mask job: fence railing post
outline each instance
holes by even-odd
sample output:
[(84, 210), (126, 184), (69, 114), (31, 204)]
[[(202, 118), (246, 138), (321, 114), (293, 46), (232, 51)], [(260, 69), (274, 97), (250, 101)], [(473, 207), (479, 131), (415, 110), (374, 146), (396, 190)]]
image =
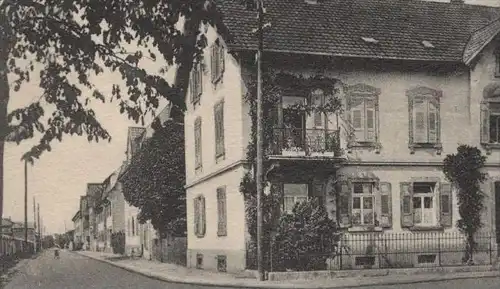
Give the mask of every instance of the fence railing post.
[(438, 234), (438, 266), (440, 267), (442, 266), (441, 257), (441, 234)]

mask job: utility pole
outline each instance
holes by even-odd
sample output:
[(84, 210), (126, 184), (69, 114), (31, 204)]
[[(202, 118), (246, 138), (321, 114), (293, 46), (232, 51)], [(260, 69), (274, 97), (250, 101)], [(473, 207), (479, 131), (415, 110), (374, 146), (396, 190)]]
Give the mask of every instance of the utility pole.
[(38, 222), (37, 220), (38, 226), (38, 233), (40, 245), (40, 249), (43, 249), (42, 240), (41, 230), (42, 226), (41, 227), (40, 211), (40, 207), (38, 202), (37, 207), (37, 216)]
[(27, 172), (28, 164), (27, 160), (24, 160), (24, 183), (25, 187), (24, 204), (24, 228), (25, 234), (24, 239), (26, 248), (25, 251), (27, 250), (28, 246), (28, 182), (27, 178), (28, 176)]
[(33, 211), (34, 229), (34, 249), (35, 253), (37, 252), (38, 248), (37, 239), (36, 241), (37, 224), (36, 208), (36, 204), (35, 197), (33, 197)]
[(258, 24), (258, 48), (256, 57), (257, 59), (257, 118), (257, 146), (256, 175), (257, 197), (257, 265), (259, 281), (264, 281), (264, 276), (262, 242), (263, 232), (263, 210), (262, 206), (263, 180), (263, 144), (262, 111), (262, 61), (263, 35), (263, 19), (264, 9), (262, 0), (257, 0)]

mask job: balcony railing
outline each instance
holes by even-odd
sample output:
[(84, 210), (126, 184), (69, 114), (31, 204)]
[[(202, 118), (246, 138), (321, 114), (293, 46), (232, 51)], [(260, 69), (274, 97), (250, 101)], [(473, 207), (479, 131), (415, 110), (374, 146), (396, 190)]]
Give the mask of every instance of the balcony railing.
[(309, 129), (291, 128), (273, 128), (273, 136), (270, 153), (274, 155), (304, 155), (309, 156), (311, 155), (340, 156), (340, 142), (338, 130), (329, 130), (314, 128)]

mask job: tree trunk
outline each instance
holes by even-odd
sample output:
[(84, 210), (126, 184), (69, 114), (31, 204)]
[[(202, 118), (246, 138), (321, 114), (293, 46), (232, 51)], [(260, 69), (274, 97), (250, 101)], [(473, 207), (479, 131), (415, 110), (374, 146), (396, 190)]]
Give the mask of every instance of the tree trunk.
[(0, 15), (0, 27), (4, 28), (4, 30), (0, 32), (0, 226), (3, 215), (4, 178), (4, 153), (5, 141), (8, 131), (7, 107), (10, 95), (9, 96), (10, 91), (8, 79), (8, 69), (7, 62), (9, 54), (9, 49), (8, 34), (9, 36), (8, 24), (5, 20), (5, 15)]
[(184, 29), (186, 40), (182, 48), (182, 50), (179, 56), (179, 62), (174, 81), (174, 86), (178, 91), (178, 96), (182, 101), (179, 103), (184, 103), (184, 107), (172, 106), (170, 113), (170, 117), (177, 123), (184, 123), (184, 112), (188, 104), (187, 90), (188, 90), (190, 75), (193, 64), (193, 59), (195, 54), (197, 37), (196, 31), (199, 29), (201, 22), (194, 14), (193, 17), (185, 22)]

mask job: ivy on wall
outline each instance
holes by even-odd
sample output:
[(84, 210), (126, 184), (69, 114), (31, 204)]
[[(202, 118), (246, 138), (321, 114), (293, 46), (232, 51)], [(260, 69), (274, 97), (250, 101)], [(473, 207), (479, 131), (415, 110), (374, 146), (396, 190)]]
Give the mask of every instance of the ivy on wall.
[[(262, 79), (262, 90), (263, 148), (264, 156), (263, 165), (264, 179), (271, 166), (266, 154), (271, 150), (274, 133), (274, 111), (281, 102), (281, 97), (285, 95), (309, 97), (314, 90), (321, 89), (327, 100), (321, 105), (314, 106), (309, 103), (297, 103), (286, 108), (290, 110), (310, 114), (317, 111), (325, 113), (339, 113), (342, 109), (342, 103), (339, 97), (337, 88), (338, 80), (320, 76), (310, 77), (268, 70), (263, 72)], [(246, 254), (254, 255), (257, 236), (257, 195), (256, 182), (254, 178), (256, 174), (257, 105), (256, 101), (257, 91), (257, 84), (256, 73), (251, 73), (246, 85), (247, 89), (245, 100), (249, 105), (251, 121), (251, 137), (247, 149), (247, 162), (250, 166), (250, 170), (245, 174), (240, 184), (240, 192), (244, 195), (247, 230), (250, 236), (249, 249)], [(268, 194), (263, 194), (262, 198), (263, 218), (263, 252), (264, 256), (269, 256), (271, 233), (278, 223), (280, 216), (281, 192), (271, 187)], [(247, 262), (247, 267), (252, 268), (256, 266), (255, 262)], [(257, 258), (250, 257), (249, 261), (255, 261)], [(264, 180), (265, 187), (268, 180)]]
[(126, 174), (122, 177), (123, 193), (127, 202), (139, 209), (138, 219), (142, 224), (150, 219), (154, 229), (158, 230), (163, 239), (169, 234), (177, 236), (184, 236), (186, 229), (186, 208), (185, 175), (184, 138), (183, 125), (168, 119), (162, 126), (156, 121), (153, 126), (154, 130), (153, 136), (144, 143), (139, 151), (133, 158)]

